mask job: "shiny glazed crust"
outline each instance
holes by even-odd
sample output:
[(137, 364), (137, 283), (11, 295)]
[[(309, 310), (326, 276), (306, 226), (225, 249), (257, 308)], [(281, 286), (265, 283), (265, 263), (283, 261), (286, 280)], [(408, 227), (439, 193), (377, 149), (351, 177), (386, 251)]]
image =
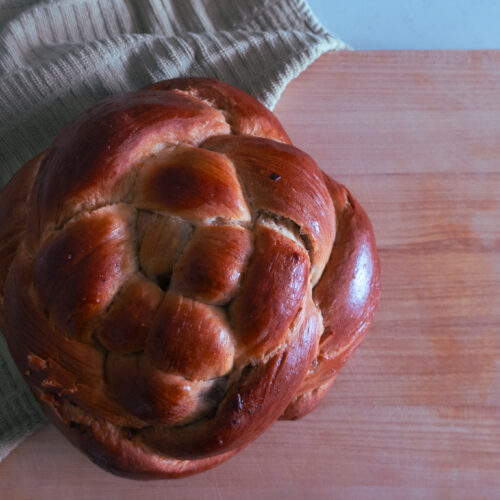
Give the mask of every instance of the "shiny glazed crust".
[(248, 94), (219, 81), (189, 78), (160, 82), (137, 92), (108, 97), (67, 124), (50, 148), (20, 169), (0, 195), (0, 323), (13, 357), (49, 417), (71, 441), (99, 465), (112, 472), (135, 478), (180, 477), (212, 468), (246, 446), (279, 418), (298, 419), (316, 406), (369, 327), (380, 295), (380, 271), (371, 223), (349, 192), (322, 172), (308, 155), (294, 147), (274, 115)]

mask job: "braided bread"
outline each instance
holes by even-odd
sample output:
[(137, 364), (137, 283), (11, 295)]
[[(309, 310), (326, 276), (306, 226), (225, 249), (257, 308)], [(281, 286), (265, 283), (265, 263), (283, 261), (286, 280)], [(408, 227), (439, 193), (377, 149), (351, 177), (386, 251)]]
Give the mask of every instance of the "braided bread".
[(209, 79), (186, 78), (161, 82), (136, 92), (108, 97), (69, 123), (48, 150), (26, 164), (12, 179), (0, 196), (0, 324), (14, 359), (51, 421), (97, 464), (117, 474), (133, 477), (180, 477), (218, 465), (251, 442), (279, 418), (296, 419), (314, 409), (370, 325), (380, 294), (379, 264), (371, 225), (364, 211), (345, 188), (323, 173), (308, 155), (294, 147), (275, 116), (251, 96), (227, 84)]

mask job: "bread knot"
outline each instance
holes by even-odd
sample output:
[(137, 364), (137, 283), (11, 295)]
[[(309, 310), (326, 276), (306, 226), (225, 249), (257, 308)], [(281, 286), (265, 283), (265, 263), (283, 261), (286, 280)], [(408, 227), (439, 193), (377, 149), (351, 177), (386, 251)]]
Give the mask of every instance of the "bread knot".
[(280, 417), (295, 419), (313, 410), (371, 323), (380, 292), (379, 266), (371, 225), (365, 213), (347, 190), (323, 173), (309, 155), (294, 147), (275, 116), (249, 95), (224, 83), (206, 79), (188, 78), (157, 83), (137, 92), (112, 96), (103, 100), (68, 124), (47, 151), (24, 166), (0, 196), (0, 241), (7, 241), (0, 250), (1, 321), (13, 357), (52, 421), (95, 462), (113, 472), (138, 477), (179, 477), (215, 466), (251, 442)]

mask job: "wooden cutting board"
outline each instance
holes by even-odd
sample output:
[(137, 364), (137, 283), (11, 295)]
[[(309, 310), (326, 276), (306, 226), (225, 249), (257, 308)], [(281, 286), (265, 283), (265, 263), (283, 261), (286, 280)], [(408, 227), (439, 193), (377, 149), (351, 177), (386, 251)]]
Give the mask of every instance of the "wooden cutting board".
[(252, 445), (221, 467), (194, 477), (175, 481), (133, 482), (101, 472), (48, 425), (27, 440), (0, 465), (0, 498), (8, 500), (47, 499), (275, 499), (496, 499), (500, 498), (500, 52), (370, 52), (328, 53), (289, 86), (275, 111), (297, 145), (310, 153), (323, 169), (348, 186), (372, 218), (383, 268), (383, 293), (379, 309), (368, 337), (338, 377), (330, 393), (315, 412), (299, 422), (279, 422)]

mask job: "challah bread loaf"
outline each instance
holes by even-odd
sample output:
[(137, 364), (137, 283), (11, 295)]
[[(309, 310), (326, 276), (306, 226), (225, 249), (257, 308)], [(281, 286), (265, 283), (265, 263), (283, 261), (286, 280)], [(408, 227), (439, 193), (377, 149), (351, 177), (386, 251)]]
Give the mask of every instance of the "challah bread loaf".
[(279, 418), (297, 419), (312, 410), (323, 396), (336, 375), (364, 335), (372, 319), (380, 292), (379, 264), (370, 221), (347, 190), (324, 174), (307, 154), (294, 147), (275, 116), (251, 96), (227, 84), (209, 79), (185, 78), (156, 83), (140, 91), (106, 98), (68, 124), (47, 151), (26, 164), (12, 179), (0, 196), (0, 324), (16, 363), (52, 422), (97, 464), (115, 473), (137, 478), (183, 476), (214, 467), (251, 442)]

